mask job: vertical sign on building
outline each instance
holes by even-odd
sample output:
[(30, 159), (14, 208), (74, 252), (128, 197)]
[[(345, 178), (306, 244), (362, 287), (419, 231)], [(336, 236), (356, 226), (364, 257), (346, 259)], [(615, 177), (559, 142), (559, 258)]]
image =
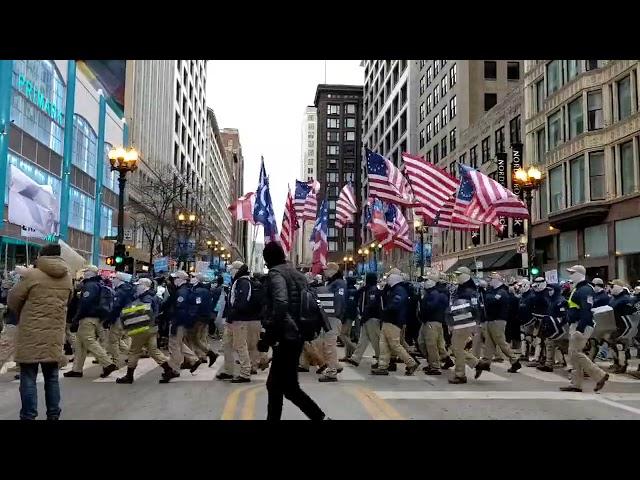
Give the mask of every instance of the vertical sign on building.
[[(523, 144), (521, 143), (514, 143), (512, 146), (512, 160), (511, 169), (512, 179), (515, 172), (519, 169), (523, 168), (522, 156)], [(513, 218), (513, 235), (516, 236), (525, 234), (524, 227), (524, 220), (521, 218)], [(518, 184), (512, 181), (512, 190), (515, 195), (522, 199), (524, 195)]]
[[(496, 179), (501, 186), (508, 189), (507, 168), (507, 154), (504, 152), (497, 152), (496, 155), (497, 162), (497, 166)], [(503, 227), (502, 233), (498, 234), (499, 238), (507, 238), (509, 235), (507, 218), (501, 215), (499, 218), (500, 223)]]

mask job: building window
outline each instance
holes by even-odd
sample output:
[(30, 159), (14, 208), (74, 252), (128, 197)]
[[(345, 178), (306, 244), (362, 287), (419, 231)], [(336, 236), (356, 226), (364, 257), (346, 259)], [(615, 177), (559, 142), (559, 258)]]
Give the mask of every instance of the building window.
[(430, 67), (428, 67), (426, 73), (426, 85), (427, 87), (431, 84), (433, 76), (432, 73), (432, 68)]
[(474, 168), (477, 168), (477, 145), (474, 145), (470, 150), (470, 166)]
[(560, 60), (554, 60), (547, 65), (547, 91), (548, 95), (552, 94), (560, 88), (562, 84), (562, 65)]
[(440, 129), (440, 117), (437, 113), (434, 118), (434, 135), (438, 133)]
[(572, 80), (575, 77), (580, 73), (580, 61), (578, 60), (566, 60), (567, 80), (568, 81)]
[(482, 163), (488, 162), (490, 157), (490, 148), (489, 143), (490, 137), (487, 137), (482, 140), (481, 144), (482, 158)]
[(102, 237), (111, 236), (115, 236), (117, 233), (117, 228), (114, 229), (113, 222), (114, 210), (101, 204), (101, 212), (100, 235)]
[(419, 120), (420, 122), (424, 121), (425, 117), (425, 102), (423, 102), (420, 104), (419, 111)]
[(339, 155), (339, 146), (337, 145), (327, 145), (327, 155)]
[(426, 112), (428, 115), (432, 109), (432, 98), (430, 93), (426, 98)]
[(431, 162), (431, 151), (427, 151), (425, 157), (425, 158), (427, 162)]
[(595, 90), (597, 91), (588, 92), (587, 97), (588, 123), (588, 131), (597, 130), (603, 128), (602, 90)]
[(346, 131), (348, 132), (344, 132), (344, 140), (347, 141), (355, 141), (355, 132), (353, 131)]
[(545, 128), (543, 127), (535, 132), (536, 138), (536, 159), (538, 163), (543, 163), (546, 150), (545, 147)]
[(488, 111), (492, 108), (497, 104), (497, 94), (495, 93), (485, 93), (484, 96), (484, 112)]
[(353, 172), (348, 172), (343, 174), (344, 182), (354, 182), (355, 180), (355, 173)]
[(442, 79), (441, 82), (441, 95), (444, 96), (447, 92), (448, 84), (447, 79), (447, 75), (445, 74)]
[(423, 148), (425, 144), (425, 129), (423, 129), (420, 131), (419, 138), (419, 148)]
[(565, 208), (565, 203), (564, 199), (565, 193), (565, 188), (564, 169), (563, 164), (549, 171), (550, 206), (550, 212), (556, 212)]
[(442, 158), (446, 157), (447, 153), (448, 153), (447, 148), (447, 138), (446, 136), (441, 139), (441, 152)]
[(620, 145), (620, 166), (622, 189), (622, 196), (633, 192), (636, 190), (635, 171), (634, 164), (633, 143), (631, 140)]
[(549, 137), (548, 142), (550, 151), (563, 142), (562, 129), (562, 114), (561, 110), (557, 110), (557, 111), (548, 117), (548, 125)]
[(582, 97), (580, 97), (568, 105), (569, 125), (569, 138), (573, 138), (580, 134), (584, 131), (583, 116), (583, 106)]
[(509, 124), (510, 130), (510, 141), (511, 145), (517, 143), (521, 143), (521, 120), (519, 115), (511, 119)]
[(423, 95), (426, 87), (426, 78), (424, 75), (420, 78), (419, 85), (419, 94), (422, 95)]
[(447, 124), (448, 120), (448, 106), (446, 105), (442, 108), (441, 113), (441, 126), (443, 127)]
[(559, 258), (560, 262), (570, 261), (578, 259), (577, 240), (577, 233), (576, 229), (571, 231), (561, 232), (559, 236)]
[(540, 209), (540, 214), (539, 218), (546, 218), (548, 215), (548, 200), (547, 193), (548, 195), (547, 188), (547, 179), (545, 179), (541, 182), (538, 194)]
[[(61, 180), (57, 177), (46, 171), (36, 166), (31, 162), (14, 155), (9, 150), (8, 155), (8, 165), (13, 165), (18, 168), (30, 178), (40, 185), (50, 185), (56, 198), (60, 198), (61, 186)], [(9, 195), (9, 182), (7, 181), (4, 186), (5, 192), (5, 204), (8, 205)]]
[(328, 104), (327, 107), (327, 114), (332, 115), (339, 115), (340, 111), (340, 105), (330, 104)]
[[(339, 132), (335, 131), (327, 131), (327, 141), (332, 141), (337, 142), (339, 139)], [(314, 142), (308, 142), (310, 143), (310, 147), (314, 146), (313, 143)]]
[(435, 85), (433, 94), (434, 96), (434, 107), (436, 106), (440, 99), (440, 87), (439, 85)]
[(584, 203), (585, 199), (585, 179), (584, 156), (580, 156), (570, 161), (570, 173), (571, 195), (571, 205), (578, 205)]
[(69, 226), (82, 231), (91, 234), (93, 233), (94, 217), (94, 199), (72, 187), (70, 190), (69, 217)]
[(597, 60), (586, 60), (585, 62), (586, 70), (588, 71), (600, 68), (602, 65), (601, 61)]
[(346, 118), (345, 121), (345, 127), (348, 128), (355, 128), (356, 124), (356, 119), (354, 118)]
[(315, 130), (315, 124), (313, 123), (308, 123), (308, 130)]
[(450, 100), (450, 118), (452, 119), (456, 116), (457, 110), (457, 101), (456, 96), (453, 96)]
[(328, 248), (330, 252), (334, 252), (338, 251), (337, 248), (337, 242), (335, 241), (329, 241), (328, 244)]
[(339, 119), (337, 118), (327, 118), (327, 128), (339, 128)]
[(450, 131), (449, 135), (450, 143), (450, 149), (452, 153), (456, 148), (456, 129), (455, 127)]
[(632, 109), (631, 89), (630, 76), (628, 76), (618, 82), (617, 85), (618, 100), (619, 120), (622, 120), (626, 118), (631, 115)]
[(95, 179), (96, 174), (97, 154), (97, 136), (87, 120), (77, 115), (74, 115), (73, 122), (74, 133), (72, 155), (72, 163)]
[(603, 224), (584, 229), (584, 252), (590, 257), (608, 257), (608, 224)]
[(349, 114), (356, 114), (356, 104), (347, 104), (346, 107), (346, 113)]
[(330, 172), (326, 174), (326, 179), (327, 183), (336, 182), (338, 182), (338, 173), (336, 172)]
[(590, 196), (591, 200), (605, 200), (605, 179), (604, 156), (604, 151), (597, 151), (595, 152), (590, 152), (589, 156)]
[[(108, 158), (108, 152), (111, 150), (112, 146), (111, 144), (104, 142), (104, 153), (103, 160), (104, 164), (103, 171), (103, 179), (102, 181), (103, 185), (114, 192), (118, 193), (119, 191), (117, 176), (119, 174), (115, 171), (111, 171), (111, 166), (110, 162)], [(174, 153), (176, 162), (177, 164), (178, 148), (179, 148), (176, 144)]]
[(500, 152), (504, 152), (504, 127), (500, 127), (499, 129), (495, 131), (495, 149), (496, 153)]
[(449, 76), (450, 82), (450, 86), (451, 88), (456, 84), (457, 80), (457, 66), (455, 63), (450, 69)]
[(439, 148), (438, 144), (435, 144), (433, 148), (433, 161), (434, 163), (438, 163), (439, 159)]
[(431, 140), (432, 136), (432, 126), (431, 122), (429, 122), (426, 127), (426, 140), (427, 142)]
[(507, 80), (519, 80), (520, 78), (520, 63), (518, 62), (507, 62)]
[(440, 67), (440, 62), (439, 60), (435, 60), (433, 61), (434, 77), (439, 73)]
[(489, 61), (485, 60), (484, 63), (484, 79), (487, 80), (496, 80), (497, 78), (497, 62), (495, 61)]

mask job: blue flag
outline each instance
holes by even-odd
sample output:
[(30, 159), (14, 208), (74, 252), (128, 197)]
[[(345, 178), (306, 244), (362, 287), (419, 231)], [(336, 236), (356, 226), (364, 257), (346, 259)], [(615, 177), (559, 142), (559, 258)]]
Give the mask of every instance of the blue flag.
[(265, 244), (272, 242), (280, 242), (278, 234), (278, 230), (272, 205), (269, 187), (269, 182), (264, 163), (264, 159), (261, 159), (261, 167), (259, 179), (259, 184), (256, 190), (256, 196), (253, 214), (255, 223), (263, 225), (264, 229), (264, 240)]

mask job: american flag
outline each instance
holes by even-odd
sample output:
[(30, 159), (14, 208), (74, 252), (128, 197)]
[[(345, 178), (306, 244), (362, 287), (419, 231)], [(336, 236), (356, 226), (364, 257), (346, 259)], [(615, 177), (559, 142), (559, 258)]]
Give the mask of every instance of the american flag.
[(313, 229), (310, 241), (313, 254), (312, 259), (312, 273), (317, 274), (321, 274), (327, 263), (328, 249), (328, 242), (327, 238), (328, 234), (328, 203), (326, 199), (321, 204), (320, 210)]
[(375, 238), (379, 241), (381, 241), (389, 236), (389, 226), (388, 226), (384, 211), (384, 205), (382, 201), (378, 199), (374, 199), (370, 209), (371, 213), (368, 225)]
[(413, 202), (410, 185), (397, 167), (389, 160), (376, 153), (366, 149), (368, 181), (369, 183), (369, 197), (374, 198), (379, 198), (388, 202), (401, 205), (412, 206)]
[(387, 237), (382, 240), (381, 243), (386, 251), (387, 250), (398, 247), (410, 252), (413, 252), (413, 244), (409, 237), (409, 226), (405, 217), (399, 208), (392, 204), (388, 204), (385, 216), (387, 222), (388, 230)]
[(238, 221), (243, 220), (249, 221), (250, 223), (254, 224), (253, 212), (255, 203), (255, 192), (249, 192), (232, 203), (228, 208), (233, 214), (233, 219)]
[(468, 206), (466, 211), (466, 215), (479, 221), (485, 223), (490, 223), (500, 232), (503, 227), (500, 223), (499, 216), (511, 218), (529, 218), (529, 214), (525, 204), (517, 196), (494, 180), (474, 169), (465, 165), (460, 165), (460, 174), (463, 183), (466, 180), (470, 183), (475, 192), (473, 199)]
[(361, 243), (364, 244), (365, 242), (366, 236), (365, 232), (368, 227), (372, 217), (371, 207), (369, 204), (365, 204), (362, 210), (361, 219)]
[(294, 201), (295, 211), (297, 219), (302, 221), (309, 220), (313, 221), (316, 217), (317, 207), (317, 199), (316, 195), (319, 190), (320, 186), (319, 182), (314, 180), (307, 182), (296, 180), (296, 187), (294, 197)]
[(259, 180), (259, 184), (256, 190), (256, 199), (253, 213), (254, 223), (263, 225), (264, 229), (264, 240), (265, 244), (272, 242), (280, 243), (280, 241), (270, 194), (268, 176), (267, 176), (263, 157), (261, 160), (261, 167)]
[(457, 195), (448, 199), (440, 210), (435, 223), (438, 227), (465, 230), (475, 230), (480, 228), (481, 222), (471, 217), (466, 213), (474, 195), (474, 190), (473, 185), (467, 177), (461, 176), (461, 180)]
[(342, 228), (347, 224), (355, 222), (355, 215), (357, 211), (357, 206), (354, 191), (351, 182), (348, 182), (342, 189), (336, 205), (336, 215), (335, 226), (338, 228)]
[(428, 162), (422, 158), (405, 152), (402, 156), (404, 164), (404, 170), (413, 191), (416, 203), (418, 206), (414, 211), (419, 215), (423, 216), (426, 222), (433, 222), (441, 209), (448, 199), (452, 197), (458, 188), (460, 183), (456, 178), (444, 170)]
[(293, 245), (295, 231), (299, 228), (299, 225), (295, 213), (293, 198), (291, 194), (290, 188), (289, 188), (283, 216), (281, 235), (281, 242), (286, 255), (290, 254), (292, 243)]

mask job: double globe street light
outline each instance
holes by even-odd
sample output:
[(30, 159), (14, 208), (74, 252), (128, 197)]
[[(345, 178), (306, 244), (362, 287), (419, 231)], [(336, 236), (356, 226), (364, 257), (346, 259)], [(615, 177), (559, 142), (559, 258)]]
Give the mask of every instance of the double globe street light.
[(532, 268), (534, 257), (534, 247), (532, 243), (531, 220), (532, 213), (531, 210), (532, 206), (533, 192), (539, 189), (542, 181), (542, 173), (536, 166), (532, 166), (527, 169), (523, 168), (516, 170), (513, 174), (513, 183), (519, 187), (524, 193), (525, 200), (529, 216), (527, 223), (527, 262), (526, 269), (529, 277), (537, 275), (540, 271), (536, 268)]

